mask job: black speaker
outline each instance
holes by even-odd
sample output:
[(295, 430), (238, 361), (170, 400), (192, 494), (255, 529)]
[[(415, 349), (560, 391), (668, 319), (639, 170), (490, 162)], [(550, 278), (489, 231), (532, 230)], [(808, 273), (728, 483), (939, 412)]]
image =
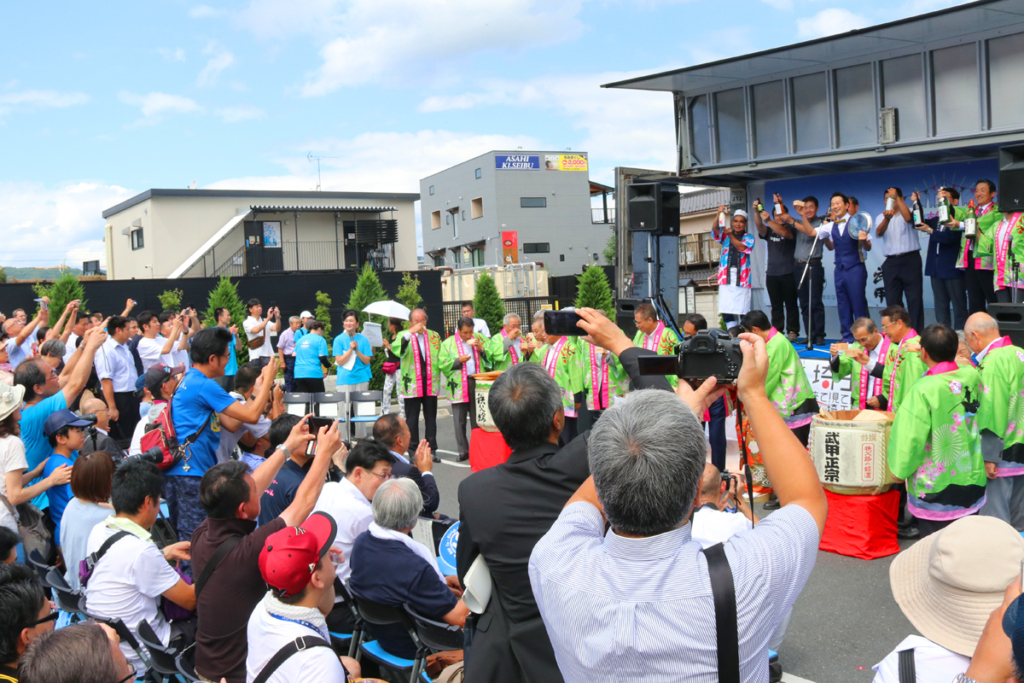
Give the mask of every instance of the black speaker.
[(635, 183), (627, 186), (628, 220), (628, 230), (636, 232), (648, 232), (664, 236), (678, 236), (680, 224), (679, 211), (680, 204), (678, 186), (666, 183)]
[(637, 307), (648, 300), (645, 299), (616, 299), (616, 314), (615, 321), (617, 326), (625, 332), (627, 336), (631, 338), (635, 336), (637, 329), (635, 323), (635, 312)]
[(1008, 214), (1024, 211), (1024, 145), (1018, 145), (999, 148), (998, 208), (1001, 213)]
[(987, 312), (998, 322), (1000, 334), (1009, 336), (1013, 344), (1020, 347), (1024, 347), (1024, 304), (999, 303), (987, 304)]

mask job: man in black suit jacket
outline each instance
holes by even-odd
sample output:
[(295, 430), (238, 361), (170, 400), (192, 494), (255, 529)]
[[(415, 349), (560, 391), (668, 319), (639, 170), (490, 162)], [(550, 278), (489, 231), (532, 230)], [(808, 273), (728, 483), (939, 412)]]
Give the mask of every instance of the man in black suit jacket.
[(394, 414), (388, 414), (380, 417), (374, 424), (372, 435), (375, 441), (379, 442), (389, 450), (396, 460), (392, 467), (392, 476), (412, 479), (417, 484), (423, 497), (424, 505), (421, 516), (432, 517), (439, 506), (440, 496), (432, 471), (433, 460), (429, 444), (426, 439), (422, 440), (415, 451), (414, 463), (409, 463), (406, 454), (410, 447), (411, 433), (404, 419)]
[[(489, 406), (495, 423), (513, 452), (504, 464), (474, 473), (459, 484), (460, 522), (457, 555), (460, 582), (478, 555), (483, 554), (494, 584), (491, 598), (484, 615), (471, 615), (467, 621), (466, 680), (494, 683), (556, 683), (563, 680), (529, 583), (528, 564), (534, 545), (549, 530), (570, 497), (590, 475), (587, 458), (587, 431), (560, 449), (557, 442), (564, 423), (560, 389), (539, 364), (521, 363), (504, 372), (489, 392)], [(665, 377), (639, 375), (637, 357), (656, 353), (637, 348), (609, 319), (591, 309), (579, 309), (580, 327), (586, 330), (597, 344), (615, 353), (630, 376), (633, 388), (672, 389)]]

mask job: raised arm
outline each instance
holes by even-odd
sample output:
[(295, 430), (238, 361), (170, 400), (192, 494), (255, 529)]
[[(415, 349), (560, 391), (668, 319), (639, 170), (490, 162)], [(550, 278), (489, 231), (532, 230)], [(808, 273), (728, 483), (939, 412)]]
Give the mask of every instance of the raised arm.
[(72, 321), (74, 318), (74, 311), (79, 303), (77, 299), (68, 303), (61, 315), (51, 329), (58, 336), (56, 337), (62, 339), (61, 334), (65, 323), (69, 314), (72, 315)]
[(85, 332), (82, 344), (76, 353), (77, 361), (62, 389), (67, 405), (71, 405), (82, 390), (88, 380), (92, 370), (96, 352), (108, 337), (106, 327), (110, 318), (104, 320), (101, 326), (92, 328)]
[(60, 336), (61, 343), (67, 344), (73, 329), (76, 324), (78, 312), (78, 304), (75, 302), (71, 302), (76, 305), (72, 309), (66, 326), (63, 330)]
[(244, 404), (238, 401), (233, 403), (219, 413), (247, 424), (252, 424), (257, 422), (267, 401), (274, 382), (278, 367), (277, 357), (272, 355), (268, 364), (262, 370), (262, 383), (254, 399)]
[[(291, 504), (282, 512), (281, 517), (288, 526), (296, 526), (302, 523), (311, 513), (324, 485), (328, 469), (334, 455), (347, 455), (347, 450), (341, 439), (338, 429), (341, 422), (334, 421), (329, 428), (325, 427), (321, 428), (316, 438), (317, 443), (315, 456), (309, 470), (298, 488)], [(307, 432), (306, 437), (312, 438)]]
[(161, 351), (161, 355), (170, 354), (174, 348), (175, 342), (182, 331), (180, 315), (174, 322), (171, 334), (166, 340), (164, 345)]
[[(35, 333), (37, 326), (41, 323), (45, 324), (49, 318), (49, 314), (48, 310), (40, 310), (32, 320), (22, 328), (16, 338), (16, 342), (18, 346), (22, 345), (31, 335)], [(43, 297), (44, 301), (48, 302), (48, 297)]]

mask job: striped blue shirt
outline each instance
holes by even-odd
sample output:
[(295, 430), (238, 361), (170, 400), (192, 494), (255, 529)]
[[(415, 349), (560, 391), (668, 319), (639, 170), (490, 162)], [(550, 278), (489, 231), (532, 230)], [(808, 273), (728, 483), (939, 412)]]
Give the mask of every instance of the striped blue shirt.
[[(597, 681), (643, 680), (647, 683), (718, 682), (715, 613), (706, 560), (699, 543), (692, 540), (690, 524), (650, 538), (624, 538), (610, 530), (605, 535), (603, 517), (595, 506), (579, 501), (567, 507), (532, 552), (529, 569), (532, 588), (566, 683), (591, 683)], [(768, 642), (779, 623), (796, 601), (814, 566), (819, 539), (817, 526), (808, 511), (790, 504), (751, 529), (733, 536), (725, 547), (736, 587), (741, 679), (750, 683), (768, 681)]]
[[(884, 256), (898, 255), (921, 250), (920, 233), (911, 222), (906, 221), (898, 211), (889, 221), (886, 231), (882, 237), (883, 243), (883, 252)], [(875, 224), (877, 227), (884, 218), (884, 214), (879, 214), (876, 218)]]

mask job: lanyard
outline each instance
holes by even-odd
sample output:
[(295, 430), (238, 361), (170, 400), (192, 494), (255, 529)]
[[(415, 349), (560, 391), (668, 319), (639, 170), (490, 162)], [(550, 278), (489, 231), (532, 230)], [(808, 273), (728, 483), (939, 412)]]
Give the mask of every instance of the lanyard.
[(270, 617), (283, 621), (298, 624), (306, 627), (314, 631), (322, 638), (323, 635), (320, 629), (311, 623), (302, 620), (290, 619), (273, 613), (268, 610), (267, 612)]

